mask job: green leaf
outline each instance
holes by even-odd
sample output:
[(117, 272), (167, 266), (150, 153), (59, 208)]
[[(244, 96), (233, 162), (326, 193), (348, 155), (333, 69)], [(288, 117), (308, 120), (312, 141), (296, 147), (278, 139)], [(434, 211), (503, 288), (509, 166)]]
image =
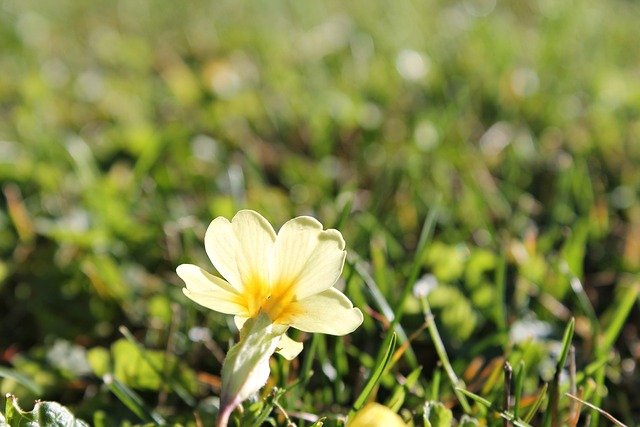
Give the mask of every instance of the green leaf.
[(171, 307), (171, 301), (166, 295), (162, 294), (157, 294), (150, 298), (147, 304), (147, 312), (149, 317), (155, 320), (159, 321), (166, 327), (171, 324), (171, 320), (173, 315)]
[[(193, 390), (195, 386), (195, 373), (175, 357), (171, 355), (167, 356), (164, 351), (158, 350), (140, 349), (133, 343), (126, 339), (120, 339), (111, 346), (111, 356), (113, 360), (114, 376), (127, 385), (135, 389), (158, 390), (167, 385), (178, 384), (188, 390)], [(104, 368), (105, 356), (98, 353), (94, 355), (92, 368), (100, 370)]]
[(425, 405), (423, 418), (425, 427), (450, 427), (452, 424), (453, 416), (452, 411), (448, 409), (440, 402), (427, 402)]
[(480, 427), (480, 422), (476, 419), (465, 414), (461, 417), (459, 425), (461, 427)]
[(102, 377), (111, 371), (111, 357), (109, 352), (107, 349), (100, 347), (96, 347), (91, 349), (87, 352), (87, 358), (90, 366), (94, 374), (99, 377)]
[(479, 317), (472, 304), (460, 290), (456, 286), (440, 284), (427, 297), (429, 302), (434, 309), (439, 311), (439, 319), (446, 331), (448, 336), (463, 341), (468, 339), (473, 333), (477, 326)]
[(191, 407), (195, 406), (195, 401), (191, 395), (189, 389), (194, 390), (195, 376), (194, 372), (185, 365), (180, 363), (174, 356), (168, 355), (164, 352), (158, 351), (153, 352), (144, 348), (126, 327), (121, 326), (120, 330), (128, 341), (136, 349), (138, 354), (161, 380), (162, 386), (167, 386), (185, 401)]
[(114, 360), (114, 369), (115, 377), (132, 387), (139, 389), (158, 390), (162, 385), (162, 377), (156, 372), (162, 369), (164, 353), (155, 351), (149, 351), (146, 360), (139, 354), (135, 345), (124, 339), (120, 339), (112, 345), (112, 352)]
[(12, 395), (7, 395), (6, 406), (6, 420), (0, 417), (0, 426), (7, 425), (11, 427), (88, 427), (89, 425), (85, 422), (76, 418), (70, 411), (63, 406), (55, 402), (36, 402), (33, 410), (29, 412), (25, 412), (20, 408), (16, 397)]
[(437, 241), (431, 244), (427, 250), (425, 262), (439, 281), (449, 282), (454, 281), (462, 277), (467, 256), (467, 248), (461, 245), (455, 246), (447, 245), (441, 242)]
[(486, 281), (485, 275), (496, 268), (497, 262), (496, 255), (491, 251), (484, 249), (474, 249), (468, 260), (465, 271), (465, 286), (471, 289), (473, 289), (481, 285), (485, 279)]

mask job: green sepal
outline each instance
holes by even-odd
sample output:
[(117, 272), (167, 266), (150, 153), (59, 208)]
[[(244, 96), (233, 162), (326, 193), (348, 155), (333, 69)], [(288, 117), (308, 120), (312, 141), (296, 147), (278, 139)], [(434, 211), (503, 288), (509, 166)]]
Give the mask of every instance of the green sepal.
[(220, 398), (220, 418), (227, 418), (234, 408), (259, 390), (265, 385), (270, 373), (269, 358), (275, 351), (282, 335), (286, 332), (287, 327), (283, 325), (273, 324), (269, 316), (264, 313), (260, 312), (258, 316), (247, 320), (240, 331), (240, 341), (229, 350), (222, 368), (222, 390)]

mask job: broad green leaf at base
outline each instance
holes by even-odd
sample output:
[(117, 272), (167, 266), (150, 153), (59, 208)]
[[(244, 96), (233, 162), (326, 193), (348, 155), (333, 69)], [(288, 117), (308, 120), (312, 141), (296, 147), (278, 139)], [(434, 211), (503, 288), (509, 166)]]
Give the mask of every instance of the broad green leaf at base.
[(10, 394), (6, 396), (6, 420), (0, 416), (0, 426), (21, 427), (89, 427), (87, 423), (78, 419), (67, 409), (63, 406), (55, 402), (36, 402), (33, 410), (29, 412), (23, 411), (19, 406), (16, 397)]

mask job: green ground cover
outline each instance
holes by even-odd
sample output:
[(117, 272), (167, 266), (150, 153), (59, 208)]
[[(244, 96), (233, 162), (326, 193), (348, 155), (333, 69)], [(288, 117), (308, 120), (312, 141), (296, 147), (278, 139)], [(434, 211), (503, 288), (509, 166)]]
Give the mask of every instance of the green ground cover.
[[(570, 391), (629, 425), (640, 424), (640, 299), (640, 51), (638, 47), (640, 4), (630, 1), (407, 1), (190, 1), (143, 1), (0, 0), (0, 343), (0, 392), (15, 395), (28, 410), (36, 399), (58, 402), (94, 426), (114, 426), (153, 423), (214, 425), (222, 358), (238, 335), (231, 318), (190, 303), (174, 270), (181, 262), (210, 267), (201, 239), (210, 220), (247, 208), (261, 212), (276, 228), (297, 215), (311, 215), (343, 232), (349, 255), (339, 286), (366, 315), (362, 327), (346, 337), (298, 334), (306, 349), (292, 362), (273, 356), (271, 377), (263, 394), (245, 404), (241, 422), (250, 426), (263, 415), (271, 425), (310, 425), (321, 416), (329, 426), (369, 399), (382, 403), (416, 425), (448, 425), (449, 412), (460, 425), (502, 425), (506, 361), (513, 369), (507, 418), (536, 425), (611, 425), (611, 420), (565, 396)], [(12, 426), (21, 416), (0, 407)]]

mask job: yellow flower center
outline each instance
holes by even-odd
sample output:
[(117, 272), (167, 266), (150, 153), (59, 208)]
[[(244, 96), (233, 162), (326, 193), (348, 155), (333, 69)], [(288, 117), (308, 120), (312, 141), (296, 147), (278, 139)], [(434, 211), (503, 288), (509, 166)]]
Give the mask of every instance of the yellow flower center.
[(299, 309), (293, 290), (294, 287), (292, 281), (280, 281), (273, 284), (271, 286), (260, 278), (255, 276), (244, 284), (244, 291), (240, 303), (246, 307), (249, 317), (255, 317), (261, 311), (268, 315), (273, 323), (284, 324), (289, 324), (292, 316), (298, 313)]

